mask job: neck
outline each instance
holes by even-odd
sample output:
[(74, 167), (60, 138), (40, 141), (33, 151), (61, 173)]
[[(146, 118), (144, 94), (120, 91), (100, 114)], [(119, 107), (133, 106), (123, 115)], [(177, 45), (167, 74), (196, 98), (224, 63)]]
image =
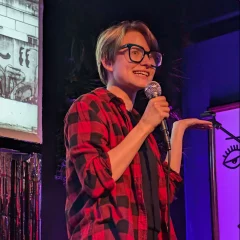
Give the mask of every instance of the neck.
[(123, 100), (125, 104), (127, 110), (130, 111), (132, 110), (135, 100), (137, 91), (132, 91), (128, 89), (114, 85), (107, 84), (107, 90), (111, 92), (115, 95)]

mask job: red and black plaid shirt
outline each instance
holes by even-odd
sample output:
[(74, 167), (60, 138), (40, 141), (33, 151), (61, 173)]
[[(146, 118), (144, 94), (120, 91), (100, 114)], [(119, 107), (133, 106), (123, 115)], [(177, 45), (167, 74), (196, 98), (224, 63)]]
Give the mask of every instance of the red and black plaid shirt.
[[(134, 240), (136, 235), (141, 240), (147, 239), (147, 215), (143, 197), (142, 177), (139, 154), (136, 155), (129, 166), (120, 178), (115, 182), (112, 177), (111, 166), (109, 158), (108, 151), (118, 145), (131, 130), (133, 127), (123, 101), (115, 96), (104, 88), (98, 88), (92, 92), (81, 96), (76, 100), (70, 108), (65, 118), (65, 134), (66, 156), (67, 161), (66, 170), (66, 188), (67, 192), (66, 209), (66, 214), (68, 237), (72, 240), (99, 239), (114, 240), (112, 239)], [(155, 156), (159, 159), (158, 170), (159, 179), (158, 190), (160, 209), (161, 223), (167, 224), (167, 201), (166, 178), (165, 178), (167, 163), (161, 164), (160, 159), (160, 154), (155, 139), (151, 133), (147, 140)], [(182, 181), (181, 176), (172, 170), (170, 174), (171, 201), (173, 200), (176, 187), (178, 183)], [(167, 239), (167, 233), (160, 231), (158, 239)], [(171, 240), (177, 239), (171, 222)], [(134, 114), (138, 114), (134, 109)]]

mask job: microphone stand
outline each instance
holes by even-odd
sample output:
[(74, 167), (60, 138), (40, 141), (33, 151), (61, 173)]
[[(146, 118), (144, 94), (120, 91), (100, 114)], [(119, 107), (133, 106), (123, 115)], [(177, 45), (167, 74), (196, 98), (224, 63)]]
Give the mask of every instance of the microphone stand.
[[(215, 139), (214, 128), (213, 130), (209, 132), (209, 144), (210, 142), (209, 151), (210, 156), (209, 154), (210, 159), (209, 164), (210, 171), (211, 195), (211, 201), (212, 217), (213, 235), (213, 239), (219, 239), (219, 231), (217, 201), (217, 191), (215, 183), (216, 181), (216, 169), (215, 148)], [(219, 129), (223, 131), (225, 133), (231, 138), (228, 139), (233, 139), (239, 143), (240, 143), (240, 137), (235, 136), (224, 128), (221, 123), (216, 120), (216, 113), (211, 111), (206, 111), (200, 115), (203, 119), (209, 121), (213, 123), (213, 127), (218, 130)]]
[(223, 131), (225, 133), (231, 138), (229, 139), (233, 139), (236, 140), (239, 144), (240, 142), (240, 138), (235, 136), (223, 127), (222, 128), (222, 124), (216, 120), (216, 113), (211, 111), (206, 111), (200, 116), (202, 117), (206, 120), (211, 121), (213, 123), (213, 127), (217, 129), (219, 129)]

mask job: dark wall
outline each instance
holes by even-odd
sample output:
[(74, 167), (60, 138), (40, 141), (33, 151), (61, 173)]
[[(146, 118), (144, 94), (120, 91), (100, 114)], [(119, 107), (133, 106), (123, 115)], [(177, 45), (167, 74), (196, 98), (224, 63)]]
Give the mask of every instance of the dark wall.
[[(240, 101), (239, 65), (240, 67), (239, 56), (239, 37), (240, 31), (236, 31), (231, 33), (209, 40), (196, 44), (190, 46), (184, 50), (184, 69), (187, 76), (183, 89), (183, 111), (184, 117), (198, 117), (210, 107)], [(197, 131), (189, 131), (185, 138), (185, 152), (184, 163), (186, 219), (186, 224), (187, 240), (210, 240), (212, 232), (211, 223), (210, 194), (209, 169), (208, 146), (208, 136), (207, 132)]]
[(65, 197), (65, 189), (61, 181), (55, 181), (56, 167), (56, 157), (57, 147), (56, 143), (57, 119), (57, 110), (64, 98), (62, 91), (58, 91), (62, 88), (64, 77), (64, 55), (63, 20), (62, 13), (63, 15), (62, 7), (56, 4), (49, 4), (46, 1), (44, 10), (43, 33), (43, 144), (42, 148), (43, 160), (42, 179), (43, 183), (42, 194), (42, 240), (67, 240), (64, 211)]

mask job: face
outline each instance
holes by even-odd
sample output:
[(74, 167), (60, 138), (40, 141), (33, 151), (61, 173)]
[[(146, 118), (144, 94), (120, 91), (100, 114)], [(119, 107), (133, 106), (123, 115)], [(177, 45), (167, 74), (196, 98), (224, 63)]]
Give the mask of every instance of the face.
[[(119, 51), (114, 62), (111, 67), (110, 72), (110, 84), (116, 85), (120, 87), (128, 88), (130, 90), (137, 91), (146, 87), (152, 80), (154, 76), (155, 72), (155, 68), (151, 66), (153, 60), (146, 55), (144, 56), (143, 60), (139, 63), (134, 63), (130, 60), (129, 55), (128, 49), (124, 48)], [(143, 35), (136, 31), (128, 31), (122, 40), (121, 45), (129, 44), (136, 44), (143, 47), (146, 52), (150, 50), (148, 45)]]

